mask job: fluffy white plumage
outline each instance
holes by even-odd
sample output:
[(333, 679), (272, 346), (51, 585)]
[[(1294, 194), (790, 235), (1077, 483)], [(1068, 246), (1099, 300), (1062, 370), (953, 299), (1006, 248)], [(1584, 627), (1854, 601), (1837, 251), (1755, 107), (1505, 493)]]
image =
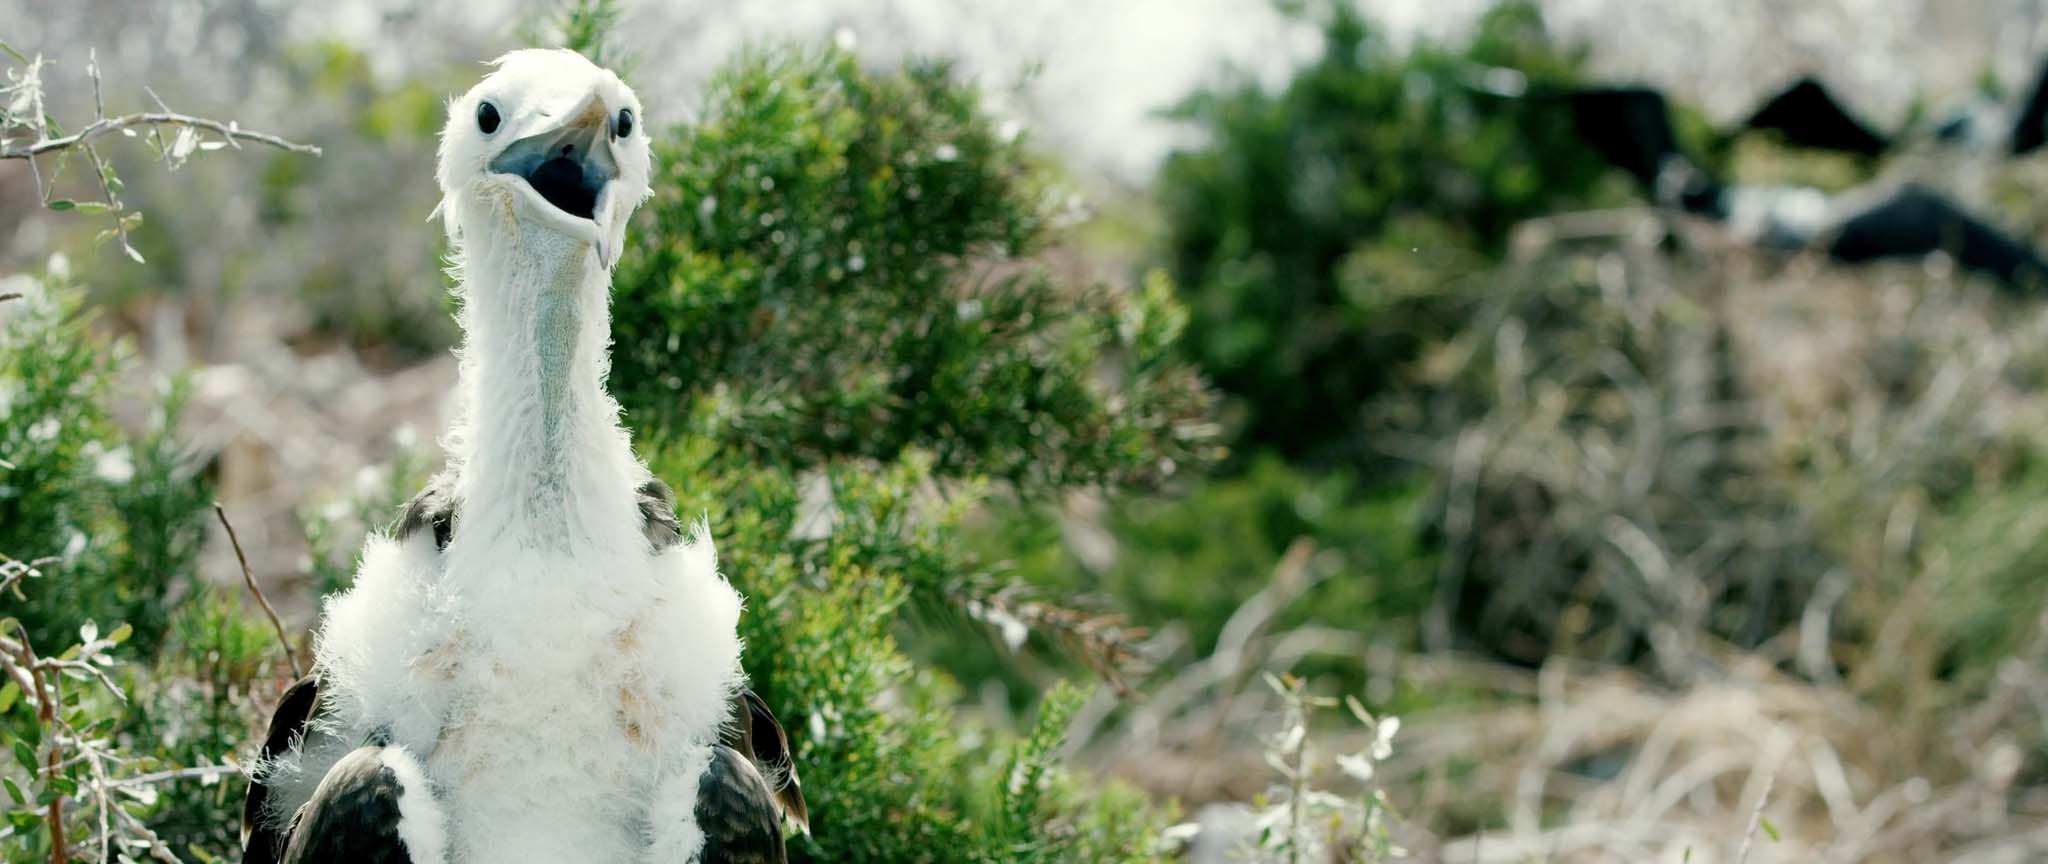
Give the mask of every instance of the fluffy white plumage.
[[(416, 756), (435, 795), (400, 802), (413, 833), (406, 836), (411, 853), (452, 864), (482, 862), (695, 860), (703, 841), (691, 811), (697, 784), (739, 685), (738, 596), (720, 575), (706, 528), (656, 556), (644, 534), (634, 493), (648, 479), (606, 390), (610, 265), (623, 238), (626, 218), (648, 192), (647, 134), (611, 138), (605, 156), (616, 168), (588, 220), (564, 214), (526, 183), (491, 167), (512, 144), (566, 124), (641, 106), (620, 79), (569, 51), (518, 51), (496, 60), (496, 70), (451, 105), (440, 158), (441, 208), (457, 252), (463, 326), (458, 421), (445, 440), (460, 518), (445, 551), (428, 532), (368, 540), (353, 588), (328, 602), (316, 647), (325, 710), (303, 746), (261, 769), (275, 790), (272, 818), (285, 818), (308, 797), (330, 764), (374, 734)], [(478, 128), (479, 106), (488, 100), (501, 119), (494, 134)]]

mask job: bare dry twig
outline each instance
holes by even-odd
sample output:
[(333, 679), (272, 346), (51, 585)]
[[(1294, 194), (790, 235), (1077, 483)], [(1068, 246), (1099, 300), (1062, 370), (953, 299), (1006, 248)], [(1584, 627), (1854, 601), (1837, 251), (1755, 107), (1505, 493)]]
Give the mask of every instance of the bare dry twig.
[(245, 585), (254, 596), (272, 625), (295, 678), (303, 677), (303, 670), (280, 618), (255, 579), (239, 539), (220, 502), (215, 502), (212, 507), (220, 523), (226, 532), (239, 564)]
[[(160, 160), (175, 170), (193, 151), (232, 147), (240, 150), (243, 141), (271, 146), (287, 152), (317, 156), (322, 153), (319, 147), (294, 142), (273, 134), (243, 129), (237, 120), (224, 121), (174, 112), (152, 91), (148, 91), (160, 110), (107, 116), (97, 52), (89, 52), (85, 68), (93, 97), (94, 119), (73, 133), (53, 135), (63, 129), (44, 112), (41, 77), (46, 62), (40, 54), (30, 58), (0, 41), (0, 50), (24, 66), (20, 71), (9, 69), (0, 85), (0, 96), (12, 100), (0, 114), (0, 132), (20, 129), (32, 134), (32, 140), (15, 144), (0, 136), (0, 160), (15, 159), (27, 161), (35, 181), (38, 200), (51, 210), (87, 209), (88, 205), (68, 199), (54, 200), (55, 182), (72, 150), (82, 152), (90, 163), (102, 200), (88, 207), (111, 217), (113, 226), (100, 234), (102, 239), (118, 238), (125, 255), (139, 264), (145, 260), (130, 241), (130, 229), (143, 217), (125, 207), (119, 196), (121, 183), (94, 141), (116, 131), (134, 138), (138, 128), (147, 128)], [(46, 179), (38, 157), (53, 157), (57, 169)], [(161, 131), (168, 126), (180, 130), (168, 146)], [(210, 133), (220, 140), (202, 140), (202, 133)]]
[(25, 146), (0, 149), (0, 159), (26, 159), (83, 145), (103, 135), (135, 127), (187, 127), (214, 132), (235, 146), (244, 141), (266, 145), (290, 152), (318, 156), (323, 152), (318, 146), (297, 143), (276, 135), (243, 129), (234, 121), (227, 122), (172, 112), (157, 111), (135, 113), (100, 119), (69, 135), (41, 140)]
[(1762, 791), (1750, 816), (1746, 830), (1735, 859), (1736, 864), (1746, 864), (1748, 859), (1754, 838), (1762, 821), (1763, 813), (1768, 803), (1776, 778), (1774, 770), (1766, 776)]

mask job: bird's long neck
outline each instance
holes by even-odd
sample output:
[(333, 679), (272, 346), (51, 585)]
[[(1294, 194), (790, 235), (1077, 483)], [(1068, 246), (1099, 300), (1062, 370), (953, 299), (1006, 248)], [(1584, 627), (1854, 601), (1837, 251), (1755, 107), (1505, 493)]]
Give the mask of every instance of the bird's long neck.
[(463, 534), (508, 535), (525, 544), (558, 548), (597, 537), (630, 519), (633, 457), (618, 420), (618, 406), (604, 390), (609, 336), (609, 275), (586, 245), (550, 229), (512, 222), (497, 243), (466, 249), (461, 384), (464, 417), (450, 444), (459, 465), (458, 492), (464, 500)]

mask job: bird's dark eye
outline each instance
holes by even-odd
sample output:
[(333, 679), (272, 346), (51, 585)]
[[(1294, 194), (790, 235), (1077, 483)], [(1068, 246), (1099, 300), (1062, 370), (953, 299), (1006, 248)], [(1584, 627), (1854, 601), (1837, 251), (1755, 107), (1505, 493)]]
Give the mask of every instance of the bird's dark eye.
[(500, 125), (500, 115), (498, 109), (490, 102), (486, 101), (479, 105), (477, 113), (477, 123), (483, 134), (488, 135), (494, 133)]
[(631, 137), (634, 126), (634, 116), (631, 108), (621, 108), (617, 115), (614, 128), (614, 137), (619, 138)]

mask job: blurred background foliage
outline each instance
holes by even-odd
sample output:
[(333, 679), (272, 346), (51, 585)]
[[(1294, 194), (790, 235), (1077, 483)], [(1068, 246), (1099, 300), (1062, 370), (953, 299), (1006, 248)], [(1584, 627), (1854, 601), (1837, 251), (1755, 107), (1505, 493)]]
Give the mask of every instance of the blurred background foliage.
[[(986, 84), (947, 59), (877, 60), (850, 38), (757, 44), (732, 54), (657, 139), (655, 189), (615, 275), (613, 388), (649, 464), (717, 534), (726, 572), (747, 595), (748, 672), (793, 733), (817, 832), (792, 846), (800, 861), (1384, 860), (1398, 844), (1423, 860), (1729, 860), (1752, 838), (1756, 860), (2021, 860), (2045, 822), (2043, 524), (2044, 310), (1930, 262), (1852, 269), (1740, 249), (1708, 228), (1649, 209), (1583, 145), (1549, 93), (1602, 78), (1600, 49), (1563, 36), (1535, 3), (1499, 2), (1448, 34), (1399, 36), (1349, 3), (1279, 3), (1309, 47), (1285, 75), (1222, 68), (1169, 112), (1189, 137), (1137, 184), (1104, 182), (1067, 163)], [(77, 860), (94, 860), (94, 791), (114, 788), (115, 834), (189, 861), (234, 849), (240, 759), (289, 671), (205, 505), (222, 498), (300, 649), (323, 595), (347, 583), (359, 545), (432, 470), (453, 345), (429, 178), (442, 100), (478, 74), (458, 59), (392, 72), (371, 49), (340, 39), (286, 39), (251, 5), (240, 59), (204, 39), (201, 71), (259, 62), (245, 123), (283, 116), (325, 155), (217, 151), (173, 171), (115, 150), (144, 265), (87, 242), (102, 226), (63, 213), (19, 220), (16, 274), (1, 281), (0, 372), (0, 552), (37, 567), (0, 605), (31, 646), (105, 670), (126, 701), (74, 668), (50, 720), (32, 686), (0, 685), (6, 861), (50, 861), (49, 802), (62, 797)], [(1826, 188), (1943, 164), (1847, 165), (1713, 132), (1707, 109), (1679, 101), (1675, 121), (1690, 153), (1716, 172)], [(570, 44), (637, 74), (669, 60), (620, 47), (634, 4), (580, 2), (514, 18), (521, 40)], [(2048, 171), (2012, 162), (1954, 179), (2037, 234)], [(499, 46), (400, 16), (396, 27), (461, 59)], [(28, 201), (34, 187), (0, 172), (0, 192)]]
[(1507, 4), (1483, 14), (1466, 42), (1446, 46), (1424, 42), (1400, 51), (1349, 4), (1305, 4), (1322, 18), (1323, 51), (1277, 92), (1251, 81), (1220, 85), (1192, 95), (1176, 112), (1203, 132), (1207, 145), (1168, 156), (1157, 187), (1168, 224), (1166, 256), (1190, 300), (1189, 351), (1243, 412), (1241, 450), (1271, 449), (1288, 458), (1352, 463), (1369, 454), (1360, 408), (1396, 380), (1402, 368), (1457, 324), (1435, 299), (1442, 274), (1480, 267), (1503, 250), (1509, 229), (1524, 219), (1587, 203), (1610, 172), (1579, 140), (1568, 113), (1547, 102), (1493, 94), (1486, 89), (1488, 75), (1516, 92), (1559, 88), (1579, 80), (1583, 52), (1553, 43), (1534, 5)]

